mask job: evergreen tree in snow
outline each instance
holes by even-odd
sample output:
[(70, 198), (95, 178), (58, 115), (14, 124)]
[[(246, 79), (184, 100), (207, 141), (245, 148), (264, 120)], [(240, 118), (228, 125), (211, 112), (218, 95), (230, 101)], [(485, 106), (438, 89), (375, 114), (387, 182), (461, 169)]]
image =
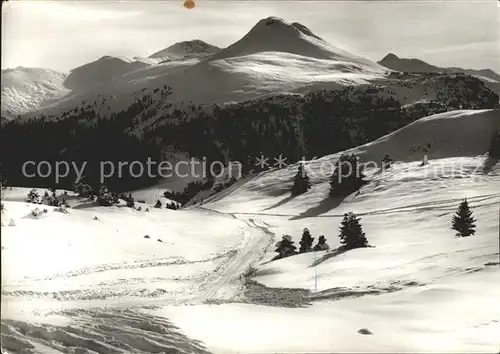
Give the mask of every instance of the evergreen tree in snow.
[(314, 240), (313, 236), (312, 238), (310, 232), (306, 227), (303, 231), (302, 237), (300, 243), (299, 253), (303, 253), (312, 251), (312, 245)]
[(130, 192), (129, 194), (125, 200), (127, 204), (127, 207), (133, 208), (135, 205), (135, 200), (131, 194)]
[(104, 185), (102, 185), (100, 189), (97, 197), (97, 201), (100, 206), (111, 206), (117, 203), (118, 201), (118, 197), (116, 194), (109, 192), (108, 188)]
[(80, 180), (75, 181), (74, 186), (73, 184), (73, 189), (80, 197), (87, 198), (91, 197), (94, 193), (92, 188), (89, 184), (85, 183), (83, 176)]
[(306, 171), (305, 171), (303, 163), (300, 163), (297, 173), (295, 176), (294, 181), (291, 192), (293, 196), (299, 195), (304, 193), (311, 188), (311, 184), (309, 178)]
[(155, 208), (162, 208), (162, 204), (160, 200), (158, 199), (155, 205)]
[(452, 229), (456, 231), (456, 237), (465, 237), (476, 234), (475, 233), (476, 224), (475, 226), (476, 219), (473, 216), (468, 204), (467, 199), (464, 200), (459, 206), (457, 211), (452, 220)]
[(36, 189), (32, 189), (28, 194), (26, 200), (26, 202), (30, 203), (39, 204), (41, 203), (41, 199), (39, 194), (37, 190)]
[(339, 236), (341, 240), (341, 244), (345, 245), (348, 249), (359, 248), (368, 246), (368, 242), (363, 231), (360, 223), (360, 219), (353, 213), (346, 213), (341, 223), (340, 232)]
[(318, 240), (318, 243), (314, 246), (313, 251), (318, 251), (329, 250), (329, 246), (326, 242), (326, 239), (324, 235), (321, 235)]
[(48, 204), (48, 205), (56, 207), (59, 207), (60, 205), (60, 203), (54, 190), (51, 196), (47, 198)]
[(355, 154), (343, 154), (337, 162), (335, 170), (330, 179), (330, 197), (344, 197), (359, 189), (362, 185), (366, 183), (364, 180), (364, 176), (361, 171), (360, 173), (358, 159)]
[(297, 254), (296, 247), (293, 242), (291, 236), (287, 235), (284, 235), (281, 241), (277, 242), (275, 251), (279, 254), (277, 258), (283, 258)]

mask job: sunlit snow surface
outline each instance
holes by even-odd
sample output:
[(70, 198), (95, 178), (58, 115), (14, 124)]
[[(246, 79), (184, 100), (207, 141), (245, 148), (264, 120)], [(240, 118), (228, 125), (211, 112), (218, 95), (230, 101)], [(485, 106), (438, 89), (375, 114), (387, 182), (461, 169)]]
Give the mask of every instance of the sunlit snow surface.
[[(202, 205), (178, 211), (150, 207), (148, 212), (122, 207), (91, 207), (75, 197), (70, 197), (70, 214), (62, 214), (49, 208), (45, 217), (34, 219), (29, 212), (36, 206), (22, 202), (29, 189), (4, 189), (2, 198), (6, 210), (2, 216), (2, 338), (5, 348), (18, 348), (17, 352), (48, 353), (114, 353), (189, 352), (240, 353), (297, 352), (496, 352), (500, 347), (500, 306), (499, 236), (500, 168), (498, 164), (486, 175), (483, 171), (485, 156), (474, 156), (474, 141), (483, 131), (469, 128), (469, 141), (448, 140), (448, 147), (436, 145), (441, 158), (429, 156), (430, 164), (421, 168), (418, 155), (399, 156), (402, 161), (383, 173), (373, 168), (366, 171), (368, 182), (357, 196), (351, 195), (339, 204), (328, 200), (328, 178), (318, 174), (322, 161), (335, 161), (338, 154), (311, 161), (313, 188), (305, 194), (291, 199), (288, 193), (297, 165), (277, 171), (268, 171), (210, 198)], [(290, 234), (298, 246), (303, 227), (308, 227), (314, 237), (324, 234), (332, 250), (339, 246), (338, 228), (344, 212), (357, 212), (372, 247), (338, 254), (321, 252), (299, 255), (272, 262), (275, 242), (284, 234)], [(269, 288), (271, 294), (287, 288), (301, 288), (308, 291), (308, 303), (303, 307), (285, 307), (278, 297), (263, 304), (247, 301), (242, 276), (251, 267), (255, 270), (252, 279)], [(456, 238), (450, 227), (452, 216), (461, 200), (466, 196), (477, 220), (477, 233), (469, 238)], [(400, 132), (358, 149), (366, 156), (373, 156), (382, 143), (390, 154), (407, 149), (396, 137)], [(447, 119), (456, 119), (457, 127), (466, 127), (465, 121), (490, 113), (457, 112), (429, 120), (438, 128)], [(461, 146), (464, 157), (443, 157), (455, 146)], [(368, 329), (372, 335), (359, 334), (359, 329)], [(16, 226), (3, 226), (11, 218)]]

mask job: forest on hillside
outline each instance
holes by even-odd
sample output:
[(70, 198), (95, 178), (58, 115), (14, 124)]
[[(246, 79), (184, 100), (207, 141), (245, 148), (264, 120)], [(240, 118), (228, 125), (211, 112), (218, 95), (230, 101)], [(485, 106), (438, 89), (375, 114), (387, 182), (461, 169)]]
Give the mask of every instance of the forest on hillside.
[[(74, 171), (56, 184), (54, 178), (28, 178), (21, 172), (25, 161), (64, 161), (80, 163), (86, 161), (85, 180), (97, 190), (100, 184), (100, 161), (122, 162), (140, 161), (144, 163), (149, 160), (158, 163), (166, 158), (165, 150), (187, 152), (191, 157), (200, 158), (205, 157), (209, 161), (240, 161), (243, 165), (243, 172), (248, 173), (254, 166), (255, 158), (263, 154), (270, 157), (282, 154), (290, 162), (295, 162), (303, 157), (312, 158), (334, 153), (372, 141), (425, 116), (457, 109), (485, 109), (498, 107), (499, 97), (480, 80), (466, 75), (446, 76), (446, 88), (438, 92), (436, 98), (408, 105), (402, 105), (388, 87), (375, 85), (345, 88), (341, 90), (313, 92), (301, 95), (280, 95), (228, 105), (215, 104), (208, 110), (201, 106), (191, 105), (185, 109), (169, 103), (169, 111), (159, 112), (155, 100), (147, 93), (121, 112), (104, 115), (102, 105), (85, 103), (57, 117), (37, 117), (24, 122), (14, 121), (2, 124), (1, 134), (2, 166), (2, 178), (10, 185), (33, 187), (71, 188), (76, 178)], [(121, 176), (116, 175), (107, 179), (106, 184), (111, 191), (122, 192), (151, 185), (158, 182), (146, 174), (139, 177), (132, 176), (125, 171)], [(170, 88), (165, 86), (154, 91), (168, 98)]]

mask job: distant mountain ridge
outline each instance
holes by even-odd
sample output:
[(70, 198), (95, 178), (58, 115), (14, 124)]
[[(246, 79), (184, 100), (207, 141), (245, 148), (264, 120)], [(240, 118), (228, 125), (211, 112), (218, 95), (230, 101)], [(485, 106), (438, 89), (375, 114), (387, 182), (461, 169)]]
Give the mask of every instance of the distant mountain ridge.
[[(369, 84), (373, 80), (382, 80), (390, 71), (378, 64), (330, 44), (300, 23), (290, 23), (278, 17), (270, 17), (261, 20), (242, 38), (223, 50), (200, 40), (179, 42), (146, 58), (136, 57), (132, 59), (106, 56), (72, 70), (64, 84), (73, 91), (62, 99), (49, 105), (42, 105), (27, 113), (25, 117), (62, 115), (80, 105), (96, 104), (110, 106), (106, 115), (122, 111), (146, 92), (157, 91), (166, 85), (172, 88), (169, 101), (203, 104), (238, 102), (279, 93), (291, 93), (325, 88), (336, 89), (351, 85)], [(164, 108), (165, 97), (152, 98), (158, 112)]]
[[(150, 102), (148, 116), (161, 117), (172, 103), (189, 105), (242, 102), (278, 94), (300, 94), (321, 90), (338, 90), (347, 86), (378, 85), (391, 87), (401, 104), (410, 104), (424, 100), (432, 100), (435, 94), (446, 85), (446, 81), (432, 76), (430, 86), (420, 79), (406, 75), (398, 75), (396, 71), (415, 73), (443, 73), (452, 75), (457, 72), (467, 72), (485, 82), (487, 86), (498, 92), (500, 76), (489, 69), (469, 71), (458, 68), (440, 68), (416, 59), (402, 59), (391, 53), (378, 63), (349, 52), (327, 42), (304, 25), (296, 22), (291, 23), (277, 17), (268, 17), (257, 22), (243, 37), (226, 48), (220, 48), (200, 40), (192, 40), (179, 42), (153, 54), (146, 58), (136, 57), (132, 59), (113, 56), (105, 56), (74, 69), (66, 74), (56, 75), (55, 90), (44, 88), (44, 80), (35, 75), (17, 75), (19, 89), (13, 90), (14, 83), (3, 78), (13, 75), (2, 71), (2, 116), (10, 119), (19, 115), (26, 119), (43, 116), (53, 118), (67, 116), (76, 109), (93, 107), (101, 109), (100, 115), (107, 116), (126, 110), (130, 105), (145, 99)], [(49, 69), (36, 69), (42, 72)], [(407, 86), (406, 80), (412, 81)], [(22, 82), (31, 84), (23, 86)]]
[(416, 58), (401, 58), (392, 53), (388, 53), (382, 60), (378, 61), (379, 64), (390, 69), (398, 71), (415, 73), (419, 72), (428, 73), (436, 73), (440, 72), (447, 73), (465, 73), (483, 80), (487, 86), (496, 92), (500, 94), (500, 74), (497, 73), (490, 69), (466, 69), (458, 67), (438, 67)]

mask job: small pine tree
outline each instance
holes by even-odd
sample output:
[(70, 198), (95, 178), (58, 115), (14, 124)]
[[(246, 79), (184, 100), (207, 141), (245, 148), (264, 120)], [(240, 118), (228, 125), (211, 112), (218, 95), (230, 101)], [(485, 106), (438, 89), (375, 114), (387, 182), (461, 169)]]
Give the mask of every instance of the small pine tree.
[(300, 243), (299, 253), (304, 253), (312, 251), (312, 247), (314, 239), (307, 228), (306, 227), (303, 231), (302, 237)]
[(364, 176), (359, 169), (358, 157), (354, 154), (349, 155), (344, 153), (337, 162), (335, 170), (330, 179), (330, 197), (343, 197), (348, 195), (359, 189), (365, 183)]
[(160, 200), (157, 200), (156, 205), (155, 203), (155, 208), (162, 208), (162, 204)]
[(131, 194), (130, 192), (128, 196), (126, 199), (125, 198), (127, 204), (128, 205), (126, 206), (131, 208), (135, 206), (135, 200)]
[(102, 185), (100, 189), (97, 197), (97, 201), (100, 206), (112, 206), (112, 205), (117, 203), (118, 201), (118, 197), (115, 193), (110, 193), (106, 186)]
[(296, 247), (293, 242), (291, 236), (287, 235), (284, 235), (281, 241), (277, 242), (275, 251), (279, 254), (277, 258), (283, 258), (297, 254)]
[(318, 251), (329, 250), (329, 246), (326, 242), (326, 239), (324, 235), (321, 235), (318, 240), (318, 243), (314, 246), (313, 251)]
[(299, 166), (297, 173), (295, 176), (294, 181), (291, 192), (293, 196), (299, 195), (304, 193), (311, 188), (311, 184), (309, 178), (306, 171), (305, 171), (303, 163), (302, 162)]
[(41, 200), (38, 192), (36, 189), (32, 189), (28, 194), (26, 200), (26, 202), (30, 203), (39, 204), (41, 203)]
[(452, 220), (452, 229), (456, 231), (456, 237), (465, 237), (476, 234), (475, 233), (476, 224), (475, 226), (476, 219), (473, 216), (468, 204), (467, 199), (464, 199), (460, 204), (457, 211)]
[(339, 236), (341, 240), (341, 244), (345, 245), (347, 249), (359, 248), (368, 246), (368, 242), (363, 231), (360, 223), (360, 219), (353, 213), (346, 213), (341, 223), (340, 232)]
[(73, 189), (79, 196), (84, 198), (88, 198), (94, 195), (94, 191), (90, 185), (84, 182), (84, 178), (80, 178), (82, 179), (75, 181), (74, 186), (73, 184)]
[(57, 198), (55, 191), (54, 191), (52, 195), (53, 196), (48, 197), (48, 203), (50, 206), (59, 207), (60, 205), (60, 203), (58, 199)]

